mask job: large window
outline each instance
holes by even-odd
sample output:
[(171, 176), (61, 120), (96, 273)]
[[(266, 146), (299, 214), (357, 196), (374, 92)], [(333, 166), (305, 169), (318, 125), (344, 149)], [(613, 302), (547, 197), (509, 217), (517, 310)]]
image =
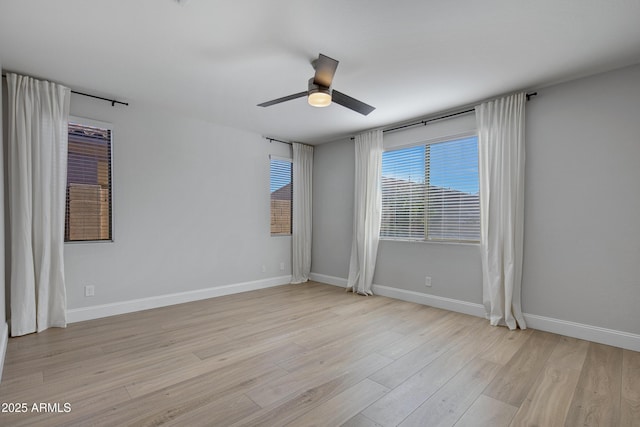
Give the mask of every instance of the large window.
[(291, 235), (292, 231), (292, 163), (290, 159), (278, 158), (272, 155), (270, 163), (270, 201), (271, 205), (270, 212), (270, 220), (271, 236)]
[(112, 132), (109, 125), (78, 118), (70, 118), (68, 129), (68, 154), (65, 229), (65, 241), (112, 241), (112, 203), (111, 158)]
[(382, 210), (381, 239), (475, 242), (480, 240), (480, 216), (477, 136), (466, 137), (383, 152), (382, 169)]

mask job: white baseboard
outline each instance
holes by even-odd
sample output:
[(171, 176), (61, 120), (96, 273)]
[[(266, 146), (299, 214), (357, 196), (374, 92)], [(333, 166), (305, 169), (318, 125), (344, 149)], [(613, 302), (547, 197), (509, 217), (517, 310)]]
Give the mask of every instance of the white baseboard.
[(0, 381), (1, 383), (4, 364), (5, 357), (8, 343), (8, 326), (7, 322), (3, 322), (0, 326)]
[[(640, 335), (621, 331), (536, 315), (523, 313), (528, 327), (539, 330), (613, 346), (635, 351), (640, 351)], [(373, 294), (420, 304), (485, 318), (485, 310), (482, 304), (472, 303), (408, 290), (373, 284)], [(312, 273), (310, 277), (315, 281), (332, 285), (346, 287), (347, 280), (342, 278), (320, 274)]]
[(417, 303), (447, 310), (485, 318), (485, 310), (484, 305), (448, 298), (412, 291), (374, 284), (373, 289), (374, 294), (393, 298), (405, 301)]
[(640, 352), (640, 335), (636, 334), (583, 324), (552, 318), (524, 313), (525, 321), (528, 327), (535, 329), (586, 340)]
[(99, 305), (67, 310), (67, 322), (72, 323), (139, 311), (173, 305), (238, 293), (289, 284), (291, 281), (291, 275), (233, 284), (216, 287), (163, 295), (114, 303)]
[(315, 273), (310, 273), (310, 280), (322, 283), (341, 287), (346, 288), (347, 284), (347, 279), (340, 278), (338, 277), (321, 274)]

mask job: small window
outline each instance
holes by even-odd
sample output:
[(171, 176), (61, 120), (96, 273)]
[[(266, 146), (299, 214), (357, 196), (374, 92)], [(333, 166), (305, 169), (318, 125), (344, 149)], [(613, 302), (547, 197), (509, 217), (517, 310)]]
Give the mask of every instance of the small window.
[(270, 162), (270, 227), (272, 236), (292, 235), (292, 163), (290, 159), (277, 158), (272, 156)]
[(112, 181), (111, 177), (112, 155), (112, 130), (110, 125), (72, 117), (69, 121), (68, 130), (68, 153), (65, 228), (65, 241), (69, 242), (90, 241), (112, 241)]
[(384, 239), (468, 242), (478, 242), (480, 238), (480, 211), (477, 136), (427, 144), (389, 151), (383, 153), (382, 168), (382, 219), (380, 236)]

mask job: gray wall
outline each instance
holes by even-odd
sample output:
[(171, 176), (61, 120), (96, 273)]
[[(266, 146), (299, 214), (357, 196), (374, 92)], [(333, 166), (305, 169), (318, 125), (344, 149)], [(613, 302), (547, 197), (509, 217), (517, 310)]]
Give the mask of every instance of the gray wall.
[(348, 275), (353, 225), (353, 204), (355, 155), (352, 141), (347, 139), (325, 144), (314, 146), (313, 189), (312, 272), (346, 279)]
[(639, 334), (640, 330), (640, 193), (640, 64), (544, 89), (527, 106), (527, 160), (525, 206), (525, 255), (523, 271), (523, 308), (524, 312)]
[[(527, 145), (523, 308), (526, 313), (640, 334), (640, 227), (637, 223), (640, 211), (640, 65), (545, 88), (527, 104)], [(476, 303), (482, 302), (481, 262), (478, 245), (381, 241), (373, 283)], [(338, 142), (317, 146), (315, 151), (313, 273), (343, 278), (347, 277), (352, 226), (353, 168), (353, 147)], [(427, 290), (424, 286), (425, 275), (431, 275), (433, 287)], [(393, 136), (402, 139), (401, 132)]]
[[(290, 146), (279, 143), (270, 143), (258, 135), (188, 118), (178, 112), (167, 111), (133, 102), (128, 107), (112, 106), (108, 103), (72, 94), (71, 115), (113, 123), (113, 191), (114, 243), (65, 243), (65, 265), (69, 309), (169, 294), (290, 275), (290, 237), (271, 237), (269, 222), (269, 153), (289, 156)], [(84, 297), (84, 285), (95, 285), (95, 297)], [(285, 263), (285, 271), (279, 269), (280, 261)]]

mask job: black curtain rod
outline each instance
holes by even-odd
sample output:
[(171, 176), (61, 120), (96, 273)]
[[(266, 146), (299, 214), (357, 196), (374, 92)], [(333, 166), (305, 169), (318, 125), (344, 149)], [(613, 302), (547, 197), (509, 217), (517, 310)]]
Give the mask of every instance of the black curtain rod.
[(263, 137), (266, 139), (270, 142), (278, 142), (290, 145), (292, 145), (292, 142), (285, 141), (269, 137)]
[[(71, 89), (71, 93), (93, 98), (102, 100), (107, 101), (111, 103), (114, 108), (115, 104), (119, 104), (127, 106), (129, 105), (129, 103), (107, 98), (89, 94), (72, 90)], [(2, 73), (2, 77), (6, 79), (6, 75)]]
[(453, 117), (470, 113), (474, 111), (474, 109), (469, 109), (461, 111), (441, 116), (416, 122), (395, 127), (383, 130), (383, 132), (389, 132), (398, 130), (418, 125), (426, 125), (431, 122), (440, 120)]
[(129, 103), (128, 102), (124, 102), (112, 99), (102, 97), (85, 93), (72, 90), (71, 89), (71, 93), (72, 93), (101, 100), (107, 101), (111, 103), (113, 108), (116, 104), (120, 104), (128, 107)]
[[(293, 145), (293, 142), (285, 141), (274, 138), (263, 136), (264, 138), (270, 142), (278, 142), (290, 145)], [(299, 142), (296, 142), (299, 144), (313, 147), (313, 145)]]
[[(470, 113), (475, 111), (475, 108), (471, 108), (440, 116), (436, 117), (398, 126), (392, 128), (384, 129), (383, 132), (389, 132), (398, 130), (419, 125), (426, 125), (431, 122), (453, 117)], [(537, 92), (526, 93), (526, 100), (529, 101), (533, 97), (537, 95)], [(354, 136), (349, 139), (354, 141)]]

